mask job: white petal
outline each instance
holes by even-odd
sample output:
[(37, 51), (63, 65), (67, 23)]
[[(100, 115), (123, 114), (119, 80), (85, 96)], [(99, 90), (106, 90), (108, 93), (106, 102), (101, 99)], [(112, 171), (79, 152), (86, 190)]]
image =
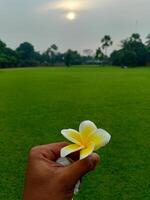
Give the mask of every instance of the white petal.
[(89, 137), (90, 134), (94, 132), (96, 132), (97, 128), (95, 124), (92, 122), (88, 120), (86, 121), (81, 122), (80, 126), (79, 127), (79, 131), (84, 141), (87, 137)]
[(77, 130), (71, 129), (65, 129), (61, 131), (61, 134), (70, 141), (72, 142), (80, 145), (81, 143), (81, 137), (79, 133), (80, 132), (75, 131)]
[(83, 147), (79, 145), (75, 144), (70, 144), (72, 145), (69, 145), (61, 149), (61, 157), (65, 157), (70, 154), (77, 151), (81, 150)]
[(58, 158), (56, 162), (64, 166), (68, 166), (72, 163), (68, 158), (64, 157), (59, 157), (61, 158)]
[(89, 128), (93, 131), (97, 129), (96, 125), (91, 121), (87, 120), (82, 122), (81, 121), (79, 128), (79, 132), (82, 132), (83, 131), (87, 128)]
[(96, 150), (104, 146), (109, 143), (109, 142), (111, 138), (111, 136), (106, 130), (102, 129), (97, 129), (96, 134), (92, 135), (96, 138), (99, 138), (99, 142), (100, 140), (99, 144), (97, 144), (99, 143), (95, 144), (95, 150)]
[(85, 158), (89, 156), (91, 153), (92, 155), (92, 153), (94, 150), (94, 143), (90, 143), (88, 147), (85, 148), (80, 151), (80, 160)]

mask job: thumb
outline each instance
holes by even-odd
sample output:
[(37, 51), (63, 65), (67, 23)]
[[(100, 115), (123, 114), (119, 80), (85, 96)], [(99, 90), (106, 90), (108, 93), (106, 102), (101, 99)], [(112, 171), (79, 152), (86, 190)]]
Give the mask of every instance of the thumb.
[(74, 183), (76, 183), (79, 179), (90, 171), (94, 170), (99, 161), (99, 157), (98, 154), (94, 153), (92, 154), (86, 158), (85, 159), (79, 160), (75, 162), (71, 165), (70, 165), (67, 167), (66, 168), (69, 179), (71, 181)]

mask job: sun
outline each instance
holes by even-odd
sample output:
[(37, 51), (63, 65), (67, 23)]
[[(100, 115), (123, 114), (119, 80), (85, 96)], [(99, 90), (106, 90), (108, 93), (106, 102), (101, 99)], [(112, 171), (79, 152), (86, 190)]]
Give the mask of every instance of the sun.
[(67, 19), (71, 21), (76, 19), (76, 13), (74, 12), (68, 12), (66, 16)]

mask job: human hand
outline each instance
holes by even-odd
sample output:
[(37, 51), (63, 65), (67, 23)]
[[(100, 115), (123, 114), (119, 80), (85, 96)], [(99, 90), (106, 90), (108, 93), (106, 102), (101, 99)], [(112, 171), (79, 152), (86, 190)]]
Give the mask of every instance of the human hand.
[[(74, 188), (78, 180), (90, 171), (94, 170), (99, 160), (99, 156), (95, 153), (86, 158), (82, 160), (78, 160), (70, 165), (65, 167), (62, 165), (55, 162), (60, 156), (60, 149), (67, 145), (66, 141), (61, 143), (57, 143), (45, 145), (40, 146), (32, 148), (30, 152), (27, 170), (25, 179), (25, 183), (23, 199), (26, 200), (71, 200), (73, 196), (74, 192)], [(76, 156), (71, 155), (74, 160), (76, 160)]]

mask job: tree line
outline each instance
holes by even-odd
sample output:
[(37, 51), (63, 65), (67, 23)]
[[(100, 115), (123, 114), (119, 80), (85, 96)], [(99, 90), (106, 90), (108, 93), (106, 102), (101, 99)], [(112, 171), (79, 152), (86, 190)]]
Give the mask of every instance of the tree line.
[(84, 55), (82, 55), (77, 51), (69, 49), (64, 53), (59, 52), (57, 45), (53, 44), (45, 51), (43, 53), (37, 52), (32, 44), (28, 42), (23, 42), (14, 50), (8, 47), (4, 42), (0, 40), (0, 68), (13, 67), (17, 67), (40, 66), (47, 66), (64, 65), (69, 66), (73, 65), (90, 64), (106, 65), (127, 66), (132, 67), (137, 66), (141, 66), (150, 65), (150, 33), (146, 38), (146, 42), (144, 43), (141, 38), (140, 34), (134, 32), (131, 36), (121, 41), (119, 50), (115, 50), (108, 56), (108, 48), (114, 44), (110, 35), (105, 35), (101, 40), (99, 46), (94, 53), (91, 49), (84, 50)]

